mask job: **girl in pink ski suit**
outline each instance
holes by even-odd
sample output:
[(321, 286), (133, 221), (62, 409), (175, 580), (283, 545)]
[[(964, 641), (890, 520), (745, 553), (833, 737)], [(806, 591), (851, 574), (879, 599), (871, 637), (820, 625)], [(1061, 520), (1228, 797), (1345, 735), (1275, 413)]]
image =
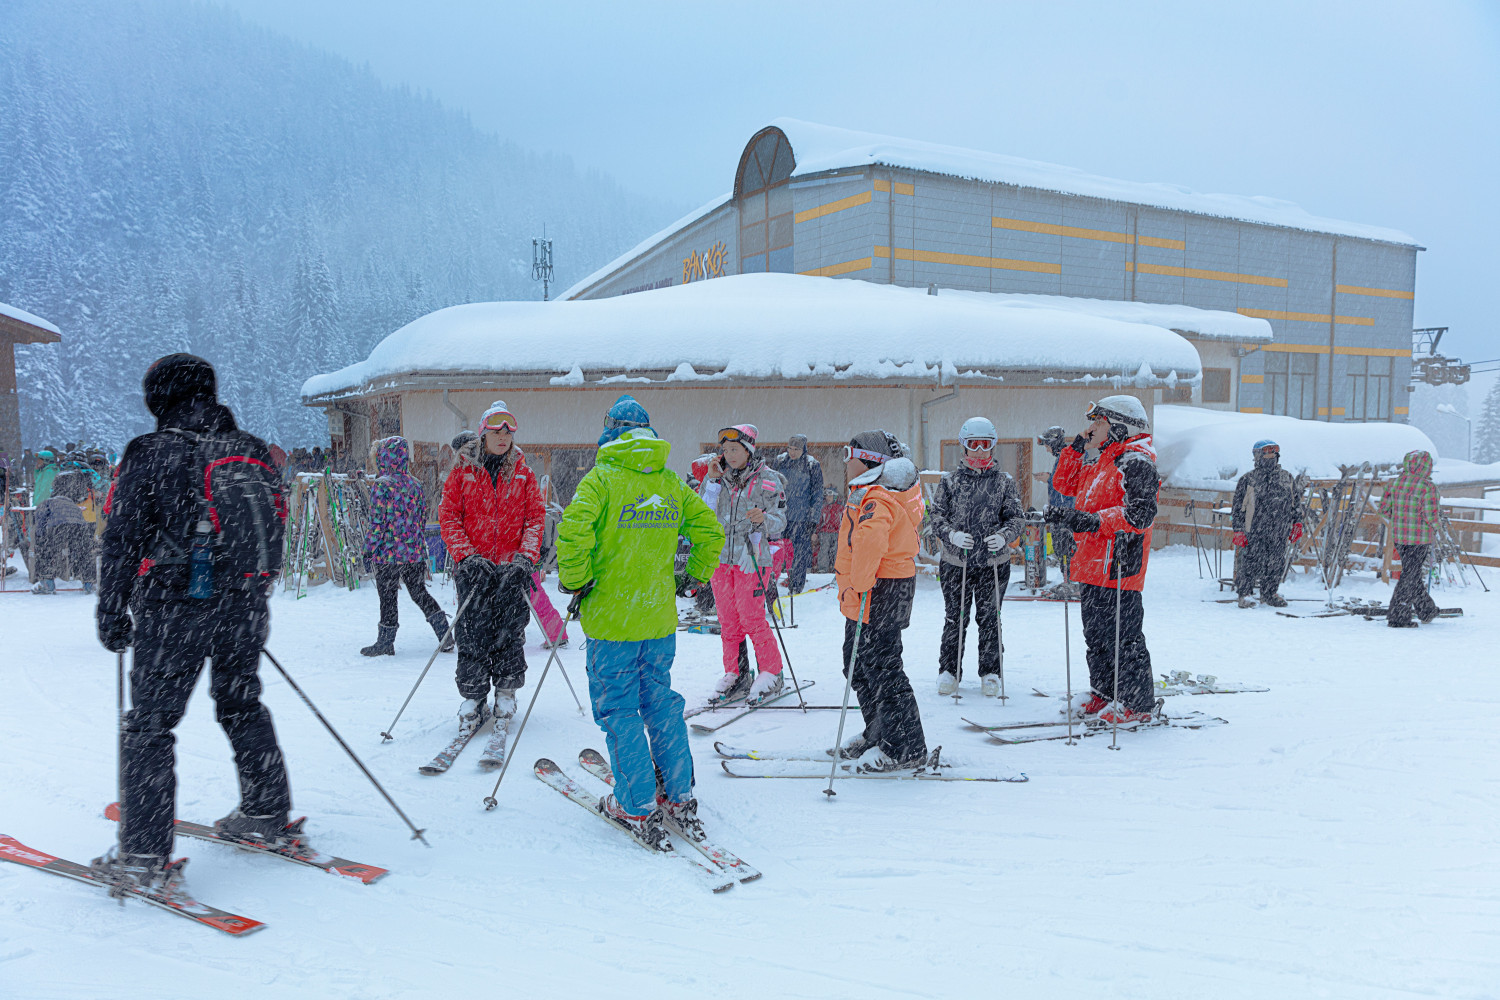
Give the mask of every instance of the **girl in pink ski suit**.
[(758, 674), (749, 685), (749, 698), (753, 703), (776, 694), (782, 689), (782, 660), (767, 616), (766, 595), (771, 580), (773, 555), (770, 540), (781, 535), (786, 525), (786, 502), (782, 478), (754, 455), (758, 433), (754, 425), (744, 424), (723, 429), (719, 434), (720, 454), (711, 464), (701, 490), (704, 501), (714, 509), (727, 539), (711, 583), (720, 626), (725, 672), (716, 689), (718, 698), (727, 699), (744, 689), (747, 679), (739, 676), (739, 647), (747, 636), (754, 647)]

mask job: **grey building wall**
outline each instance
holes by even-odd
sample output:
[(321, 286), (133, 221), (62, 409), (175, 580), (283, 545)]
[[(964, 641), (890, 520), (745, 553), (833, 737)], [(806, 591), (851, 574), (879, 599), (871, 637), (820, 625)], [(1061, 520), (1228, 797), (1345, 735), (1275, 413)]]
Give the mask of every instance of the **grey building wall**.
[[(1417, 248), (1006, 185), (876, 166), (792, 181), (794, 216), (793, 269), (800, 273), (913, 286), (1173, 303), (1258, 316), (1271, 322), (1276, 342), (1242, 359), (1237, 399), (1241, 410), (1336, 420), (1405, 419)], [(732, 202), (582, 295), (593, 298), (682, 280), (684, 257), (719, 240), (727, 249), (725, 273), (739, 273), (737, 209)]]

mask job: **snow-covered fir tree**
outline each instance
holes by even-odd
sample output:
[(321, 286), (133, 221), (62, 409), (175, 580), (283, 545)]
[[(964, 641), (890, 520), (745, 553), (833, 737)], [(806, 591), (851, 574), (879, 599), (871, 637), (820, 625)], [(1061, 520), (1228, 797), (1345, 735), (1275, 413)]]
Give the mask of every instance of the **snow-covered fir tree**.
[(1486, 396), (1480, 415), (1474, 425), (1473, 461), (1480, 463), (1500, 462), (1500, 378), (1496, 378)]

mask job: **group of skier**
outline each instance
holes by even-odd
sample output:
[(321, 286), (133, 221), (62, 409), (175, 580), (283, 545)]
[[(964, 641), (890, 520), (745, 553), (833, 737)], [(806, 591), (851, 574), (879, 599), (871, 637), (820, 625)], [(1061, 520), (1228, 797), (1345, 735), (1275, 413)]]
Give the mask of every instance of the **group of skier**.
[[(215, 825), (222, 835), (271, 846), (302, 835), (289, 825), (290, 783), (256, 670), (269, 627), (268, 595), (279, 566), (285, 509), (279, 477), (264, 442), (240, 430), (216, 397), (214, 369), (201, 358), (179, 353), (153, 363), (142, 385), (158, 429), (131, 442), (122, 459), (104, 539), (97, 619), (101, 643), (121, 655), (132, 645), (131, 704), (121, 728), (121, 825), (118, 843), (94, 864), (110, 877), (169, 894), (182, 886), (182, 863), (171, 860), (175, 791), (173, 733), (206, 659), (212, 660), (211, 690), (239, 772), (241, 804)], [(940, 693), (951, 694), (959, 682), (963, 638), (971, 607), (979, 624), (979, 669), (984, 693), (995, 695), (1003, 656), (999, 616), (1010, 573), (1010, 549), (1030, 521), (1051, 523), (1059, 552), (1072, 548), (1070, 577), (1078, 587), (1090, 677), (1082, 712), (1110, 723), (1149, 721), (1154, 704), (1151, 662), (1142, 629), (1142, 595), (1159, 486), (1146, 410), (1135, 397), (1116, 394), (1089, 405), (1086, 429), (1065, 446), (1057, 427), (1041, 437), (1058, 455), (1045, 510), (1024, 511), (1018, 486), (994, 461), (999, 438), (991, 421), (974, 416), (961, 428), (962, 463), (942, 479), (926, 509), (916, 467), (895, 435), (877, 428), (854, 434), (843, 448), (846, 494), (833, 565), (845, 627), (842, 668), (857, 699), (864, 727), (831, 753), (873, 774), (922, 766), (929, 750), (903, 657), (922, 535), (937, 540), (946, 616), (938, 665)], [(767, 615), (774, 588), (772, 541), (800, 523), (788, 513), (788, 476), (757, 455), (757, 427), (738, 423), (719, 431), (717, 452), (687, 481), (667, 469), (671, 446), (657, 435), (643, 406), (627, 394), (608, 409), (595, 460), (555, 527), (558, 582), (582, 618), (591, 707), (607, 743), (615, 784), (598, 809), (648, 843), (661, 843), (667, 827), (702, 840), (682, 697), (670, 685), (678, 624), (673, 559), (685, 539), (687, 577), (712, 589), (721, 625), (724, 673), (713, 697), (758, 702), (783, 692), (783, 661)], [(409, 446), (398, 437), (375, 443), (368, 550), (380, 598), (379, 636), (366, 655), (391, 653), (397, 627), (396, 595), (403, 581), (445, 649), (456, 639), (460, 731), (472, 732), (492, 716), (511, 717), (526, 676), (525, 627), (535, 610), (551, 645), (567, 638), (542, 622), (539, 566), (550, 525), (542, 487), (516, 441), (521, 422), (501, 400), (484, 411), (477, 434), (456, 442), (457, 461), (443, 486), (438, 518), (457, 581), (458, 611), (451, 623), (425, 590), (421, 531), (426, 515), (420, 484), (409, 475)], [(1251, 550), (1244, 576), (1275, 596), (1275, 538), (1289, 538), (1284, 480), (1271, 442), (1263, 442), (1236, 502), (1236, 527)], [(1416, 457), (1390, 494), (1393, 515), (1418, 525), (1430, 520), (1434, 497), (1421, 488), (1426, 469)], [(803, 440), (798, 456), (808, 496), (819, 496), (823, 479)], [(1427, 618), (1430, 602), (1414, 592), (1392, 602)], [(742, 667), (741, 643), (754, 647), (755, 676)], [(1420, 539), (1401, 553), (1418, 565)]]

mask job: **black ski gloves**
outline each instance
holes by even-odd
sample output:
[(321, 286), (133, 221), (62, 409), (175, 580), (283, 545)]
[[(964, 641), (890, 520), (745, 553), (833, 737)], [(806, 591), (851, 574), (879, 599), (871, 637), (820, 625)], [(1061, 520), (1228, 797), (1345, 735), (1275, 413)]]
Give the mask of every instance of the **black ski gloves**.
[(96, 615), (97, 634), (101, 643), (109, 651), (119, 653), (130, 647), (133, 640), (133, 623), (128, 613), (97, 610)]
[(467, 586), (473, 586), (496, 569), (495, 564), (481, 555), (475, 554), (467, 557), (459, 563), (455, 574), (462, 578)]
[(516, 552), (511, 556), (510, 563), (521, 567), (528, 576), (536, 571), (537, 565), (529, 558), (521, 552)]
[(1086, 452), (1085, 435), (1081, 434), (1077, 434), (1069, 446), (1074, 450), (1081, 455)]
[(1101, 522), (1099, 515), (1095, 513), (1080, 511), (1073, 508), (1050, 505), (1046, 508), (1044, 515), (1048, 523), (1060, 524), (1075, 532), (1093, 532), (1099, 530)]

